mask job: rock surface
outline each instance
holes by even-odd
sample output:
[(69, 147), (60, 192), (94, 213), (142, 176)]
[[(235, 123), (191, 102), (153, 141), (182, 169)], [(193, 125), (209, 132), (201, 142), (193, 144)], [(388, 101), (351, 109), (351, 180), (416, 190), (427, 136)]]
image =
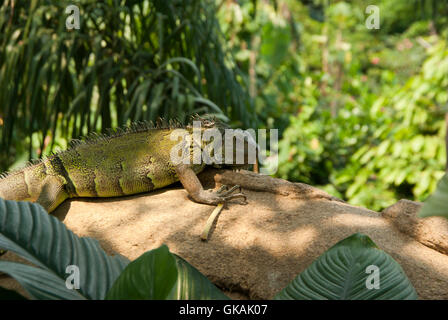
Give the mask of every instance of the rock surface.
[(383, 216), (388, 219), (402, 232), (412, 237), (423, 244), (440, 252), (448, 255), (448, 219), (437, 216), (420, 219), (417, 215), (423, 204), (409, 200), (403, 199), (382, 211)]
[[(186, 191), (178, 185), (151, 193), (122, 198), (106, 199), (78, 199), (67, 201), (56, 210), (55, 215), (79, 236), (87, 236), (97, 238), (108, 253), (117, 252), (133, 260), (146, 251), (153, 249), (164, 243), (174, 252), (190, 262), (232, 298), (270, 299), (317, 258), (337, 242), (357, 232), (366, 234), (382, 249), (388, 253), (401, 265), (422, 299), (448, 299), (448, 256), (445, 251), (447, 241), (445, 227), (437, 224), (416, 222), (412, 227), (407, 225), (407, 220), (398, 217), (402, 215), (411, 216), (409, 206), (402, 203), (400, 207), (390, 208), (381, 213), (350, 205), (330, 196), (322, 191), (307, 185), (257, 175), (253, 173), (209, 170), (203, 173), (200, 178), (204, 185), (215, 188), (215, 182), (227, 184), (237, 181), (243, 188), (248, 204), (229, 203), (220, 214), (207, 242), (201, 241), (200, 236), (207, 219), (215, 207), (194, 203), (188, 199)], [(10, 280), (0, 279), (0, 285), (15, 287)]]

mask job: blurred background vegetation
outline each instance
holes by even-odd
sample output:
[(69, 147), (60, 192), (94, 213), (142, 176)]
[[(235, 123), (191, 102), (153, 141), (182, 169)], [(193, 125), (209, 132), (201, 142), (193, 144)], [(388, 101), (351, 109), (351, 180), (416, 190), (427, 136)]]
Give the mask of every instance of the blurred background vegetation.
[[(379, 210), (402, 198), (422, 201), (435, 190), (437, 182), (444, 174), (446, 159), (445, 140), (448, 109), (448, 0), (378, 0), (374, 1), (284, 0), (110, 0), (96, 1), (0, 0), (0, 170), (17, 168), (29, 159), (41, 157), (66, 146), (71, 138), (140, 120), (154, 120), (158, 117), (187, 119), (188, 115), (210, 113), (230, 123), (233, 127), (279, 129), (279, 169), (275, 176), (317, 186), (353, 204)], [(65, 7), (73, 3), (80, 8), (81, 25), (79, 30), (67, 30)], [(380, 10), (380, 30), (366, 28), (366, 6), (376, 4)]]

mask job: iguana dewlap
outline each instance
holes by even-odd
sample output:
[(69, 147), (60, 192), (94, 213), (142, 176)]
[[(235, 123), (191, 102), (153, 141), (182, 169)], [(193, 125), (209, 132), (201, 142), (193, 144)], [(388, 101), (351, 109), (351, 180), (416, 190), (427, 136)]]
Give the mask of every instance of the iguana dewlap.
[[(180, 129), (179, 125), (163, 126), (155, 127), (145, 123), (132, 125), (125, 129), (121, 129), (108, 136), (91, 136), (83, 141), (75, 140), (67, 150), (56, 153), (43, 160), (16, 171), (0, 175), (0, 197), (7, 200), (26, 201), (32, 201), (41, 204), (48, 212), (52, 211), (67, 198), (80, 197), (115, 197), (136, 194), (150, 191), (167, 186), (179, 180), (194, 201), (207, 204), (217, 204), (233, 198), (244, 197), (242, 193), (232, 194), (234, 188), (229, 192), (212, 192), (204, 190), (196, 175), (203, 170), (206, 164), (189, 161), (174, 164), (171, 158), (171, 150), (180, 142), (171, 138), (172, 131)], [(215, 122), (202, 120), (202, 130), (216, 127)], [(190, 125), (182, 129), (191, 137), (193, 129)], [(205, 145), (200, 141), (193, 141), (203, 149)], [(191, 152), (188, 156), (191, 160), (193, 156)]]

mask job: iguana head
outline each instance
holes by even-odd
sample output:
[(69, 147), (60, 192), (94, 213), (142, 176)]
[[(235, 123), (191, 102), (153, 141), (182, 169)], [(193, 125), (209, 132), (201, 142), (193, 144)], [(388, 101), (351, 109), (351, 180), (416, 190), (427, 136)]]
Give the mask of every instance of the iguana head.
[(216, 119), (204, 118), (196, 118), (189, 128), (194, 131), (195, 130), (201, 134), (193, 134), (193, 138), (194, 144), (201, 147), (203, 160), (208, 164), (218, 168), (246, 169), (255, 164), (256, 159), (259, 148), (253, 136), (249, 130), (236, 129), (232, 129), (225, 123)]

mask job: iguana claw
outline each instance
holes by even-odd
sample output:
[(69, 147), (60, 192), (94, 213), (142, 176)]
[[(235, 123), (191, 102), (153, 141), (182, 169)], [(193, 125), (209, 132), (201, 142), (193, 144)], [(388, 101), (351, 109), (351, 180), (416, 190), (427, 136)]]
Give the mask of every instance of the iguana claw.
[[(237, 185), (234, 186), (229, 189), (228, 186), (224, 185), (222, 186), (221, 186), (219, 190), (215, 192), (213, 191), (207, 191), (207, 193), (204, 197), (206, 202), (210, 204), (215, 204), (224, 203), (227, 201), (238, 198), (243, 198), (245, 203), (247, 199), (247, 197), (241, 191), (241, 187)], [(238, 188), (240, 192), (235, 194), (231, 194)]]
[(234, 185), (232, 188), (228, 189), (230, 188), (226, 185), (222, 185), (218, 191), (216, 191), (216, 193), (221, 195), (222, 196), (226, 196), (230, 194), (237, 189), (239, 189), (240, 194), (241, 192), (241, 187), (238, 185)]

